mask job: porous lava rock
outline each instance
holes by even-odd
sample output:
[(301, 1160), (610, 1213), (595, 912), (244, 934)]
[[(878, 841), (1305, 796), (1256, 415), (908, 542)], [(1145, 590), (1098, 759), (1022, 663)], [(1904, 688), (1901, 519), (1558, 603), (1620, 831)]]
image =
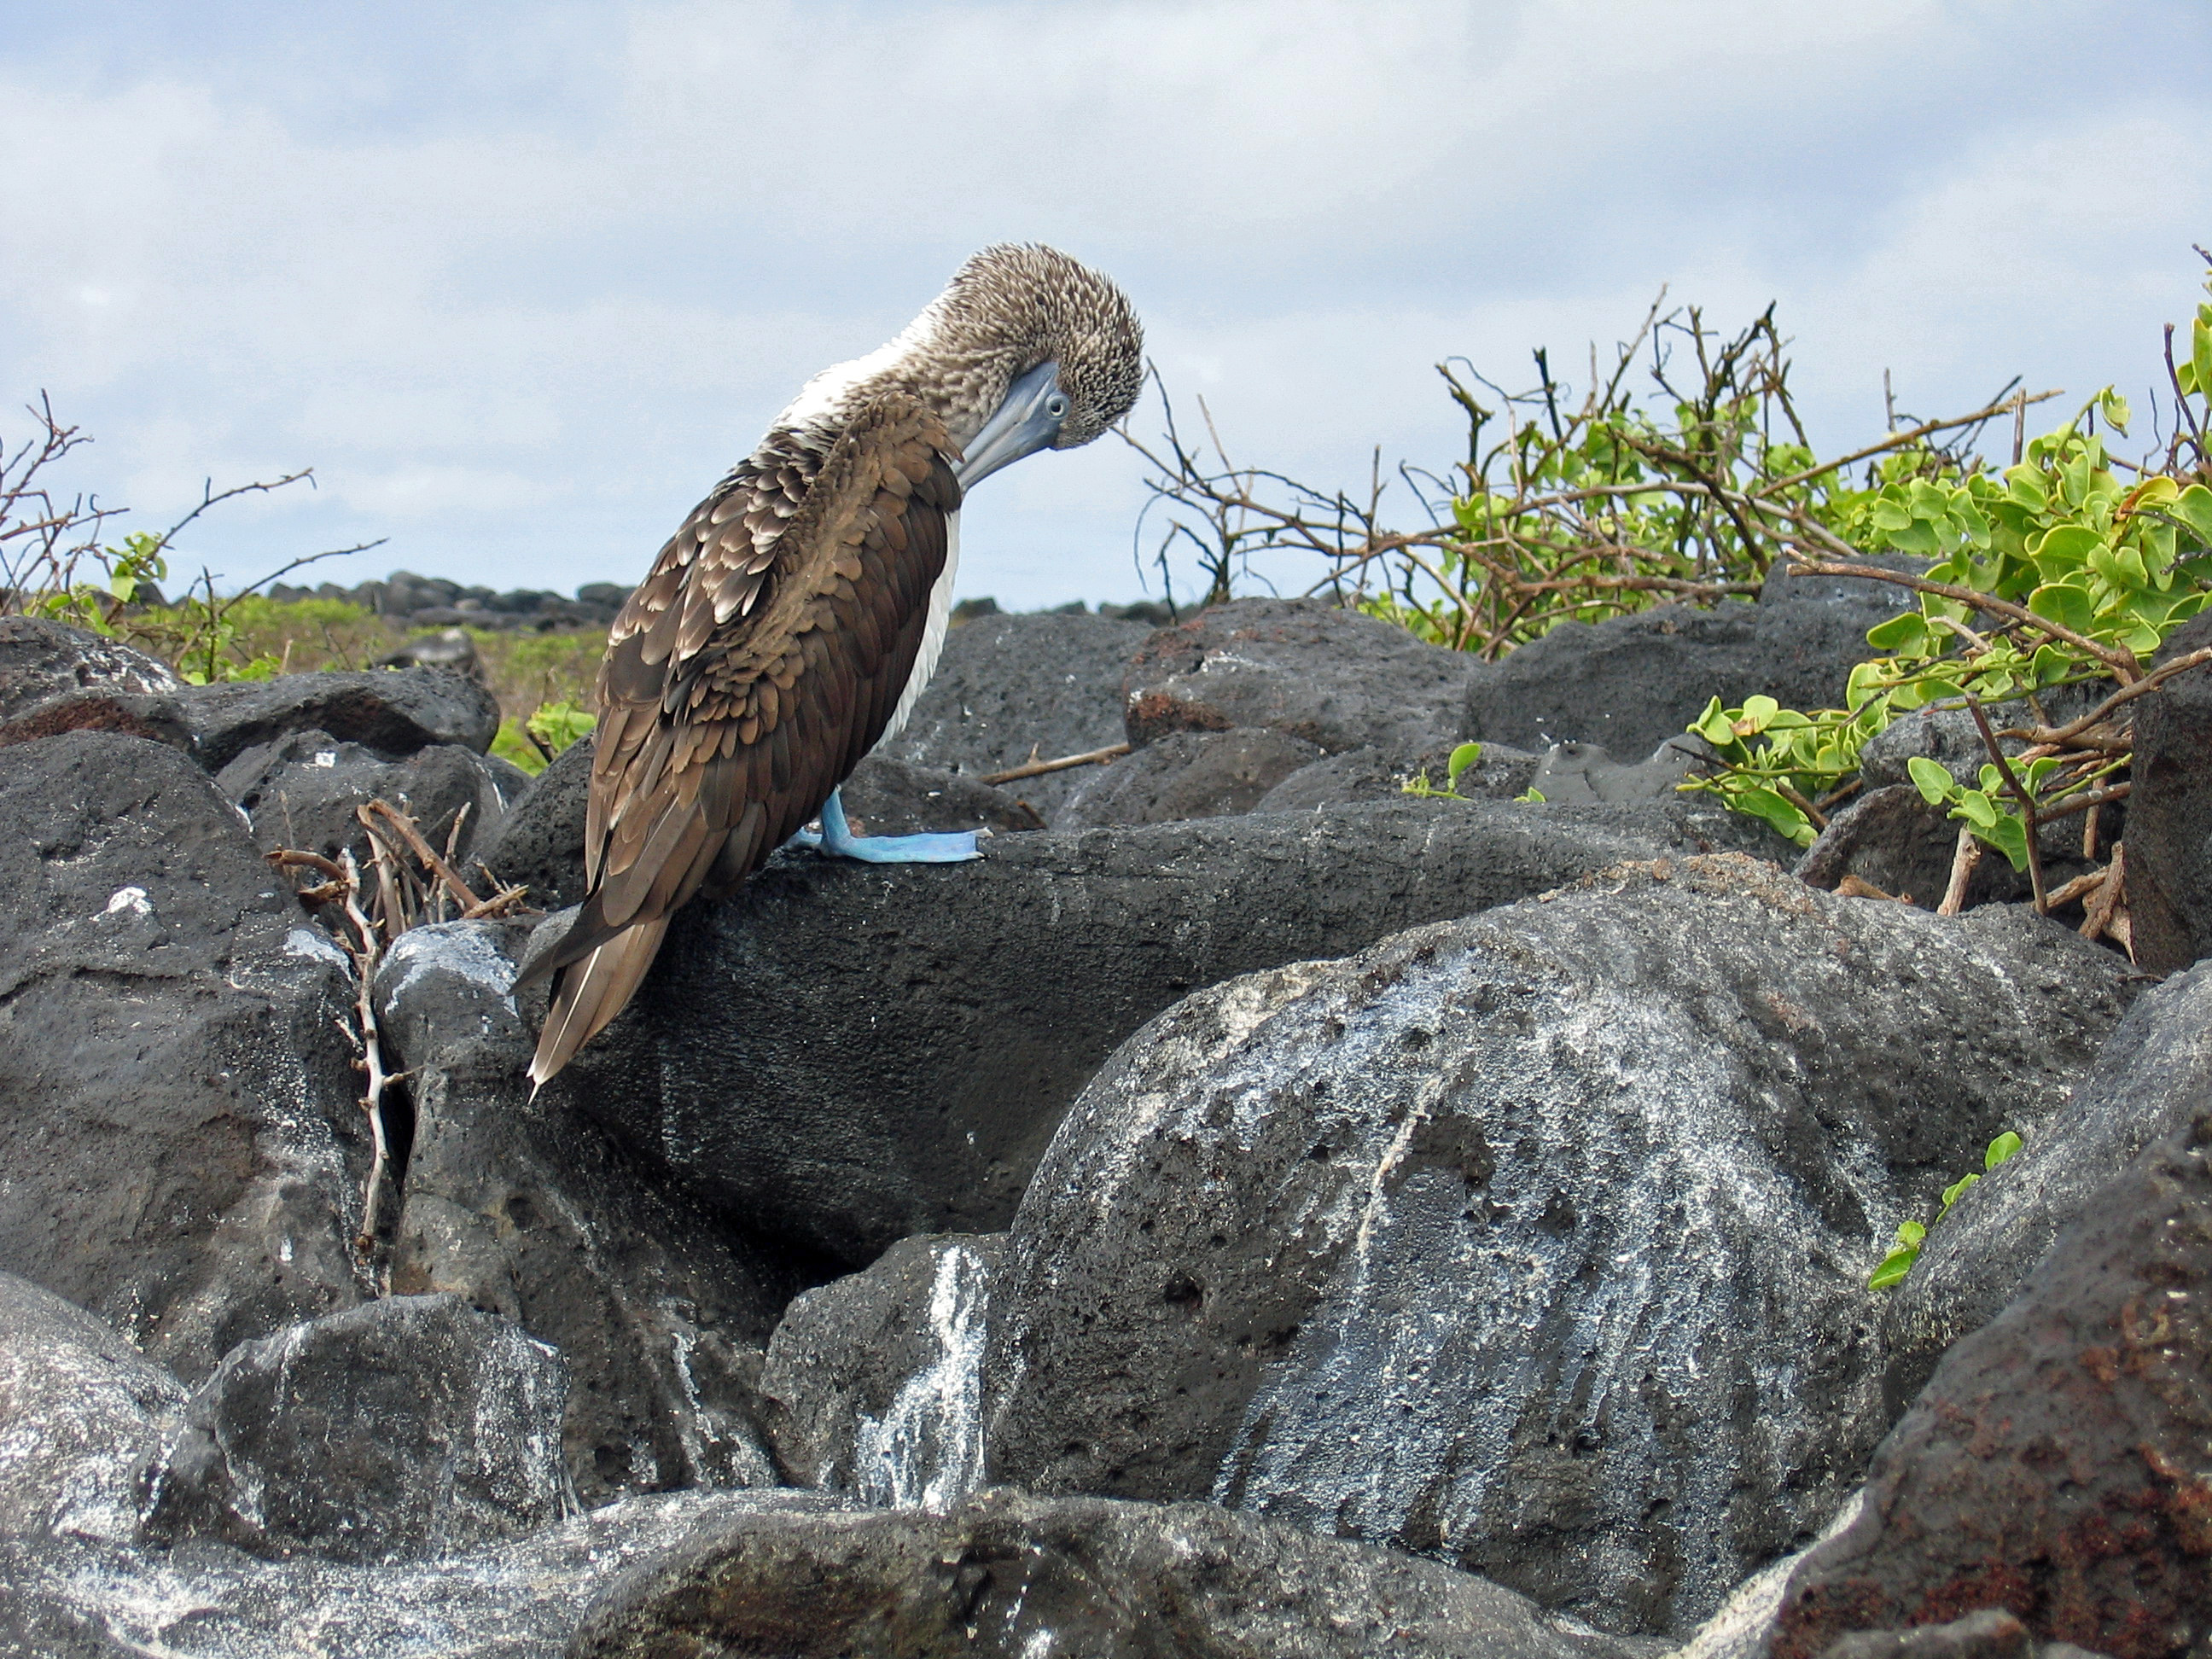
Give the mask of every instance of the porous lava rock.
[(575, 1507), (561, 1462), (560, 1428), (565, 1381), (559, 1357), (508, 1322), (474, 1310), (452, 1295), (389, 1297), (296, 1325), (233, 1349), (185, 1407), (182, 1431), (155, 1479), (147, 1524), (154, 1537), (215, 1536), (258, 1554), (280, 1556), (306, 1551), (338, 1560), (390, 1561), (449, 1553), (523, 1535), (560, 1520)]
[(574, 1111), (558, 1088), (533, 1096), (526, 1074), (535, 1037), (512, 998), (513, 960), (527, 931), (521, 924), (477, 921), (418, 927), (402, 936), (383, 963), (374, 992), (392, 1065), (406, 1069), (414, 1119), (403, 1206), (392, 1244), (391, 1285), (399, 1293), (454, 1292), (560, 1349), (570, 1375), (559, 1438), (571, 1480), (587, 1504), (629, 1492), (679, 1486), (772, 1485), (775, 1474), (756, 1428), (753, 1384), (768, 1335), (789, 1296), (834, 1271), (799, 1253), (767, 1248), (705, 1207), (655, 1157)]
[(1128, 739), (1140, 747), (1174, 732), (1266, 727), (1311, 744), (1328, 754), (1372, 745), (1403, 757), (1422, 753), (1455, 741), (1474, 659), (1421, 641), (1398, 626), (1313, 599), (1238, 599), (1207, 608), (1183, 623), (1152, 635), (1127, 665), (1123, 685), (1124, 720)]
[(134, 647), (82, 629), (46, 619), (15, 616), (0, 617), (0, 722), (13, 721), (42, 702), (69, 694), (96, 690), (137, 696), (156, 696), (181, 690), (184, 684), (165, 663)]
[(22, 713), (0, 723), (0, 749), (79, 730), (106, 731), (166, 744), (190, 753), (196, 752), (196, 739), (176, 698), (161, 694), (141, 694), (103, 688), (65, 692), (35, 703)]
[(175, 695), (196, 741), (197, 757), (211, 771), (219, 772), (250, 748), (276, 742), (290, 733), (315, 731), (397, 759), (433, 744), (458, 744), (481, 752), (488, 750), (500, 723), (499, 706), (483, 685), (458, 674), (424, 668), (350, 672), (331, 671), (184, 688)]
[(2003, 1127), (2055, 1109), (2120, 1015), (2125, 963), (2054, 924), (2009, 909), (1943, 920), (1901, 906), (1827, 896), (1748, 859), (1723, 855), (1608, 871), (1547, 897), (1400, 934), (1341, 962), (1296, 963), (1192, 995), (1123, 1045), (1066, 1115), (1018, 1212), (992, 1300), (988, 1474), (1040, 1491), (1196, 1498), (1436, 1555), (1613, 1630), (1659, 1632), (1693, 1626), (1749, 1572), (1808, 1541), (1851, 1489), (1887, 1423), (1869, 1270), (1899, 1217)]
[(1242, 728), (1224, 732), (1172, 732), (1090, 774), (1058, 813), (1057, 827), (1066, 830), (1228, 816), (1251, 811), (1279, 782), (1321, 757), (1322, 751), (1310, 742), (1266, 728)]
[(1649, 755), (1662, 742), (1679, 737), (1715, 695), (1729, 708), (1762, 693), (1796, 709), (1838, 707), (1850, 666), (1872, 654), (1865, 632), (1905, 608), (1905, 592), (1875, 581), (1776, 576), (1754, 605), (1727, 600), (1708, 611), (1670, 604), (1596, 623), (1562, 623), (1477, 673), (1469, 685), (1463, 714), (1466, 736), (1539, 750), (1568, 740), (1598, 744), (1616, 756)]
[(1624, 1645), (1545, 1615), (1522, 1598), (1474, 1577), (1368, 1545), (1318, 1537), (1200, 1504), (1148, 1505), (1087, 1499), (1042, 1499), (1000, 1490), (980, 1494), (947, 1513), (768, 1513), (740, 1516), (631, 1571), (594, 1603), (569, 1650), (569, 1659), (639, 1659), (765, 1652), (805, 1659), (936, 1659), (957, 1655), (1023, 1659), (1054, 1653), (1129, 1656), (1129, 1659), (1375, 1659), (1378, 1656), (1466, 1659), (1626, 1659)]
[(582, 850), (594, 743), (588, 734), (563, 750), (510, 805), (507, 814), (478, 842), (473, 854), (503, 883), (526, 884), (532, 906), (550, 910), (580, 903), (586, 894)]
[(185, 1394), (169, 1372), (150, 1363), (113, 1328), (65, 1300), (15, 1275), (0, 1272), (0, 1534), (68, 1534), (125, 1541), (136, 1537), (147, 1478), (174, 1425)]
[(1395, 929), (1523, 897), (1664, 845), (1643, 835), (1586, 825), (1569, 809), (1536, 813), (1504, 803), (1406, 800), (1310, 815), (1270, 814), (993, 839), (980, 861), (955, 866), (866, 866), (787, 851), (729, 900), (696, 903), (678, 916), (641, 994), (550, 1088), (581, 1115), (617, 1126), (749, 1226), (861, 1266), (908, 1233), (994, 1231), (1005, 1226), (1062, 1110), (1116, 1043), (1190, 990), (1262, 966), (1352, 951)]
[(760, 1382), (763, 1420), (783, 1474), (795, 1485), (851, 1494), (860, 1503), (882, 1507), (945, 1509), (981, 1485), (982, 1441), (981, 1371), (993, 1276), (1004, 1245), (1004, 1236), (934, 1235), (901, 1240), (867, 1269), (805, 1293), (791, 1303), (770, 1341)]
[[(2108, 1182), (2153, 1144), (2185, 1125), (2212, 1094), (2212, 967), (2175, 975), (2139, 998), (2066, 1104), (2006, 1163), (1976, 1182), (1929, 1232), (1907, 1279), (1887, 1295), (1884, 1326), (1891, 1399), (1899, 1410), (1920, 1391), (1944, 1353), (1960, 1340), (1987, 1324), (2021, 1293), (2032, 1271), (2063, 1230), (2085, 1218)], [(1980, 1160), (1969, 1158), (1959, 1173), (1979, 1170)]]
[(346, 958), (301, 909), (210, 779), (175, 749), (112, 733), (86, 731), (16, 746), (0, 768), (0, 1139), (9, 1147), (9, 1175), (0, 1185), (0, 1265), (103, 1316), (186, 1381), (198, 1381), (237, 1342), (360, 1300), (371, 1288), (350, 1248), (359, 1224), (363, 1119), (348, 1036), (352, 996)]
[[(1833, 891), (1848, 878), (1924, 909), (1935, 911), (1947, 896), (1960, 828), (1942, 809), (1930, 806), (1912, 784), (1893, 784), (1870, 789), (1838, 811), (1796, 866), (1795, 874), (1809, 884)], [(1965, 907), (2021, 899), (2031, 890), (2027, 875), (2014, 870), (2004, 857), (1984, 851), (1969, 875), (1963, 902)]]
[(532, 781), (513, 764), (457, 744), (434, 744), (395, 760), (318, 730), (297, 732), (242, 752), (218, 774), (218, 787), (251, 820), (256, 839), (264, 848), (289, 847), (334, 859), (349, 850), (365, 867), (371, 848), (356, 812), (371, 800), (380, 799), (410, 815), (431, 846), (443, 852), (450, 848), (463, 865), (474, 842), (501, 820), (510, 801), (526, 793)]
[[(2135, 952), (2145, 971), (2164, 973), (2186, 967), (2212, 951), (2212, 665), (2183, 672), (2134, 702), (2132, 790), (2125, 803), (2125, 875)], [(2183, 624), (2163, 645), (2154, 665), (2212, 646), (2212, 617), (2199, 617)]]
[(1955, 1346), (1876, 1455), (1858, 1519), (1808, 1555), (1793, 1575), (1771, 1645), (1773, 1659), (1815, 1659), (1842, 1635), (1872, 1627), (1939, 1624), (1984, 1608), (2008, 1611), (2039, 1638), (2063, 1641), (2119, 1659), (2158, 1659), (2198, 1650), (2212, 1625), (2212, 1579), (2205, 1572), (2212, 1495), (2202, 1469), (2212, 1425), (2212, 1120), (2200, 1103), (2192, 1121), (2160, 1139), (2102, 1188), (2037, 1267), (2025, 1291), (1998, 1318)]
[(560, 1659), (592, 1598), (632, 1565), (668, 1552), (701, 1528), (759, 1510), (820, 1508), (823, 1500), (796, 1492), (714, 1492), (653, 1495), (619, 1502), (516, 1540), (431, 1559), (392, 1563), (340, 1562), (306, 1553), (271, 1561), (208, 1539), (156, 1550), (72, 1536), (0, 1536), (0, 1654), (9, 1659), (142, 1659), (149, 1653), (188, 1653), (208, 1659), (284, 1659), (308, 1654), (359, 1659), (434, 1654), (437, 1659)]
[[(1288, 775), (1251, 808), (1258, 811), (1309, 811), (1334, 806), (1402, 799), (1408, 781), (1420, 775), (1435, 789), (1446, 787), (1453, 743), (1408, 758), (1371, 744), (1324, 757)], [(1481, 744), (1481, 752), (1461, 775), (1455, 789), (1462, 796), (1510, 799), (1525, 793), (1540, 762), (1536, 756), (1501, 744)]]
[(864, 758), (841, 788), (841, 799), (855, 832), (877, 836), (936, 832), (988, 831), (993, 834), (1017, 833), (1045, 828), (1044, 819), (1030, 806), (1011, 792), (979, 783), (972, 776), (914, 765), (877, 754)]
[(1684, 738), (1682, 748), (1667, 743), (1644, 762), (1618, 761), (1601, 745), (1576, 742), (1556, 744), (1542, 756), (1527, 787), (1547, 802), (1563, 805), (1610, 805), (1674, 799), (1680, 783), (1690, 775), (1695, 756)]
[[(1080, 613), (984, 616), (950, 631), (936, 671), (901, 733), (881, 748), (886, 758), (977, 777), (1013, 769), (1030, 761), (1091, 752), (1124, 739), (1120, 690), (1124, 665), (1152, 631), (1141, 624)], [(1048, 822), (1081, 779), (1080, 769), (1033, 776), (1005, 787)]]

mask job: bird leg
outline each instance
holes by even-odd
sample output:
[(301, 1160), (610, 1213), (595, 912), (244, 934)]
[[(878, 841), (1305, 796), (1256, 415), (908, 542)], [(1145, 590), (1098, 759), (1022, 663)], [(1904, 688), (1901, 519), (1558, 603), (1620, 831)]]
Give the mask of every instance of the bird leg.
[(926, 833), (899, 836), (855, 836), (850, 830), (838, 792), (833, 792), (824, 803), (819, 815), (821, 832), (802, 830), (792, 836), (791, 844), (813, 848), (825, 854), (876, 863), (952, 863), (980, 858), (975, 832)]

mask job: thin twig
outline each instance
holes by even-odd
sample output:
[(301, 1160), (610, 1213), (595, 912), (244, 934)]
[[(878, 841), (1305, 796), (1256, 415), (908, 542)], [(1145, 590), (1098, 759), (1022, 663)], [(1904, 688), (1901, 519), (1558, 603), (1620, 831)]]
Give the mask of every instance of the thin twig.
[(514, 885), (501, 889), (491, 896), (471, 906), (462, 913), (461, 920), (473, 920), (504, 916), (523, 908), (522, 902), (530, 890), (526, 885)]
[(433, 872), (464, 909), (479, 903), (479, 897), (422, 836), (411, 818), (377, 799), (357, 809), (357, 814), (366, 827), (374, 830), (371, 814), (380, 817), (403, 841), (424, 866)]
[(2013, 728), (2000, 735), (2020, 738), (2039, 744), (2070, 744), (2118, 708), (2184, 672), (2212, 662), (2212, 647), (2207, 647), (2172, 659), (2113, 694), (2087, 714), (2061, 727)]
[(2054, 911), (2093, 892), (2106, 880), (2109, 873), (2106, 869), (2100, 868), (2075, 878), (2062, 885), (2049, 895), (2049, 906)]
[(356, 1240), (356, 1248), (364, 1257), (374, 1252), (389, 1168), (389, 1146), (384, 1114), (384, 1095), (392, 1079), (384, 1067), (372, 988), (381, 952), (375, 928), (362, 910), (359, 902), (360, 875), (349, 850), (342, 856), (348, 881), (343, 908), (360, 942), (354, 954), (357, 1012), (362, 1051), (361, 1064), (366, 1077), (364, 1107), (371, 1130), (372, 1159), (364, 1192), (362, 1228)]
[(2131, 792), (2131, 781), (2124, 781), (2104, 789), (2086, 793), (2039, 809), (2039, 821), (2046, 823), (2082, 811), (2093, 812), (2103, 805), (2126, 799)]
[(1033, 760), (1002, 772), (981, 775), (978, 781), (993, 786), (1090, 764), (1103, 764), (1132, 752), (1132, 744), (1126, 742), (1089, 751), (1050, 760)]
[(2104, 873), (2106, 878), (2086, 908), (2085, 917), (2078, 931), (2084, 937), (2093, 940), (2104, 935), (2112, 927), (2114, 914), (2124, 898), (2124, 842), (2114, 842), (2112, 851), (2112, 859)]
[[(1792, 550), (1793, 568), (1804, 574), (1842, 576), (1879, 580), (1954, 600), (1994, 615), (1999, 615), (2073, 646), (2109, 666), (2124, 684), (2132, 684), (2142, 675), (2139, 659), (2124, 649), (2107, 647), (2023, 607), (1971, 587), (1929, 580), (1926, 578), (1867, 563), (1810, 560)], [(1819, 538), (1857, 558), (1856, 552), (1821, 529)]]
[(1940, 915), (1956, 916), (1963, 911), (1967, 886), (1982, 855), (1982, 843), (1974, 836), (1971, 826), (1961, 823), (1954, 847), (1954, 853), (1945, 893), (1936, 912)]

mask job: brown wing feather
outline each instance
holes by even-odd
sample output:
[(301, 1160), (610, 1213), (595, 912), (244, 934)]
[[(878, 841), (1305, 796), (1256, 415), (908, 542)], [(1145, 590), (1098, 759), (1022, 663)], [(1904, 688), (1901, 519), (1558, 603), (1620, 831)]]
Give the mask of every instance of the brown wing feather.
[(959, 493), (941, 425), (915, 401), (895, 395), (876, 400), (836, 441), (808, 486), (788, 459), (763, 471), (740, 469), (690, 515), (617, 621), (599, 681), (599, 725), (587, 813), (586, 860), (592, 888), (568, 937), (531, 970), (560, 975), (531, 1073), (542, 1085), (625, 1006), (651, 964), (671, 914), (706, 887), (728, 891), (805, 824), (880, 737), (917, 659)]

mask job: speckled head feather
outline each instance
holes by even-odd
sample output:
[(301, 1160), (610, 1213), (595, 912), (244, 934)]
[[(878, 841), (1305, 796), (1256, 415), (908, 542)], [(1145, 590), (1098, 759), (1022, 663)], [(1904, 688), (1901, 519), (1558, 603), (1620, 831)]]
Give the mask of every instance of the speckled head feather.
[(1016, 378), (1044, 361), (1058, 362), (1060, 386), (1072, 404), (1054, 448), (1070, 449), (1093, 441), (1128, 412), (1140, 392), (1144, 373), (1143, 329), (1128, 299), (1110, 279), (1043, 244), (1008, 244), (987, 246), (966, 260), (941, 294), (895, 339), (864, 357), (835, 366), (815, 376), (775, 424), (784, 430), (841, 429), (854, 410), (871, 397), (892, 388), (915, 395), (938, 414), (955, 442), (964, 445), (998, 406)]
[(1113, 282), (1055, 249), (1037, 244), (1000, 244), (981, 250), (966, 261), (933, 307), (939, 353), (996, 358), (1006, 383), (985, 387), (982, 413), (989, 413), (1014, 377), (1047, 360), (1060, 363), (1060, 383), (1072, 406), (1054, 448), (1069, 449), (1090, 443), (1121, 418), (1136, 402), (1143, 379), (1143, 332), (1130, 301)]

